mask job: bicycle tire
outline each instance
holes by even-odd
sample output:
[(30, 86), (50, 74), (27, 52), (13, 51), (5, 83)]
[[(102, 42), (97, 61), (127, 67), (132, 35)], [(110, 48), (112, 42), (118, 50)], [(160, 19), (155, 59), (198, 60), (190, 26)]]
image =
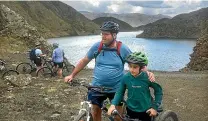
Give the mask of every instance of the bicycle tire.
[(6, 76), (15, 75), (19, 75), (19, 72), (15, 70), (9, 70), (5, 72), (2, 76), (3, 81), (5, 78), (6, 80)]
[(161, 112), (160, 116), (159, 114), (159, 119), (155, 121), (179, 121), (178, 117), (176, 113), (170, 110), (165, 110), (167, 111)]
[(33, 69), (32, 70), (32, 65), (29, 63), (21, 63), (17, 65), (16, 70), (17, 71), (22, 74), (31, 74)]
[(39, 69), (36, 74), (37, 77), (42, 77), (46, 78), (51, 77), (53, 76), (52, 71), (50, 68), (46, 67), (43, 67)]
[(78, 121), (82, 120), (83, 121), (87, 121), (87, 119), (84, 119), (86, 115), (86, 111), (82, 110), (81, 110), (77, 116), (75, 117), (73, 121)]

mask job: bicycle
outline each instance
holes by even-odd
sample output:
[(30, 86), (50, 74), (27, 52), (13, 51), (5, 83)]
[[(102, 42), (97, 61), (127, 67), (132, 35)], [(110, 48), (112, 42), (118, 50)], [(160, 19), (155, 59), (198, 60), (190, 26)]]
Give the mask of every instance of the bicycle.
[[(155, 117), (151, 117), (151, 121), (178, 121), (178, 118), (176, 113), (170, 110), (165, 110), (167, 111), (158, 112), (158, 115)], [(132, 119), (127, 115), (121, 115), (117, 110), (113, 110), (112, 113), (112, 115), (113, 117), (117, 115), (123, 120), (121, 121), (140, 121), (142, 120), (136, 119)]]
[(32, 61), (30, 63), (26, 62), (23, 62), (17, 65), (16, 70), (17, 71), (22, 74), (32, 74), (30, 73), (35, 72), (37, 68), (36, 67), (35, 63)]
[(31, 74), (31, 73), (36, 71), (36, 69), (37, 69), (35, 64), (33, 60), (30, 60), (30, 54), (31, 50), (29, 50), (28, 52), (27, 50), (28, 60), (29, 58), (30, 62), (25, 62), (19, 63), (16, 67), (16, 71), (17, 71), (22, 74)]
[[(56, 76), (57, 74), (57, 72), (58, 70), (53, 71), (55, 70), (53, 70), (54, 66), (54, 64), (52, 60), (50, 59), (43, 58), (44, 62), (43, 60), (43, 67), (38, 70), (36, 74), (37, 77), (49, 77)], [(63, 77), (67, 75), (67, 74), (72, 72), (75, 67), (74, 65), (68, 64), (67, 65), (67, 60), (68, 59), (64, 58), (62, 72)]]
[[(74, 119), (73, 121), (93, 121), (92, 115), (91, 112), (92, 102), (87, 99), (87, 95), (89, 91), (95, 91), (100, 92), (100, 94), (96, 94), (96, 96), (104, 96), (106, 95), (102, 92), (105, 92), (107, 90), (111, 90), (113, 89), (108, 87), (94, 86), (88, 85), (81, 83), (82, 87), (83, 86), (88, 89), (86, 96), (85, 96), (83, 101), (81, 103), (81, 107), (78, 114)], [(101, 109), (102, 111), (102, 117), (104, 117), (108, 120), (110, 121), (114, 121), (112, 117), (107, 116), (107, 109), (110, 104), (110, 101), (107, 99), (106, 99), (103, 104)]]
[(7, 76), (14, 75), (19, 75), (19, 72), (15, 71), (17, 70), (7, 69), (6, 64), (7, 66), (7, 64), (5, 60), (0, 59), (0, 73), (3, 73), (2, 76), (3, 81), (5, 79), (6, 79)]

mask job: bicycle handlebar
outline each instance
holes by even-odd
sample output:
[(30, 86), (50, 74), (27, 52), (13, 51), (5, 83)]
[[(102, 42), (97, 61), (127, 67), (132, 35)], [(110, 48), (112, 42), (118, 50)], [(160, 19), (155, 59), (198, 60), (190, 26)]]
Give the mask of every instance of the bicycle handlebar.
[[(98, 86), (94, 86), (90, 85), (85, 83), (87, 82), (82, 81), (81, 82), (80, 81), (78, 85), (84, 86), (85, 87), (89, 90), (92, 90), (100, 92), (109, 91), (114, 89), (110, 87)], [(72, 85), (73, 85), (74, 81), (73, 81), (69, 84)], [(76, 81), (75, 83), (77, 83)]]
[(117, 115), (123, 120), (121, 121), (140, 121), (142, 120), (136, 119), (131, 119), (126, 116), (124, 117), (122, 117), (120, 113), (115, 109), (116, 110), (113, 110), (111, 114), (113, 117)]
[(89, 85), (87, 86), (88, 90), (96, 90), (97, 89), (101, 91), (101, 92), (107, 90), (113, 90), (113, 88), (107, 87), (97, 86), (93, 86)]

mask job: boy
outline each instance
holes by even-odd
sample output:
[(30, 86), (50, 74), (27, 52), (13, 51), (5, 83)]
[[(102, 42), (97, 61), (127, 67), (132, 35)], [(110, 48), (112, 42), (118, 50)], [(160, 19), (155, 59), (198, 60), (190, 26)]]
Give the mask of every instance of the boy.
[[(127, 114), (130, 118), (134, 119), (138, 119), (144, 121), (151, 121), (151, 116), (156, 116), (157, 114), (157, 110), (162, 100), (162, 89), (160, 85), (154, 82), (149, 81), (147, 73), (140, 70), (145, 66), (147, 66), (148, 62), (147, 58), (144, 53), (139, 52), (135, 52), (127, 56), (126, 60), (128, 64), (129, 68), (129, 72), (123, 76), (120, 87), (113, 100), (112, 99), (112, 104), (108, 110), (108, 114), (111, 115), (112, 112), (122, 99), (123, 99), (124, 95), (126, 89), (128, 89), (128, 97), (126, 102), (127, 104), (126, 111), (127, 109)], [(153, 101), (151, 96), (149, 87), (152, 87), (154, 90), (155, 100)]]

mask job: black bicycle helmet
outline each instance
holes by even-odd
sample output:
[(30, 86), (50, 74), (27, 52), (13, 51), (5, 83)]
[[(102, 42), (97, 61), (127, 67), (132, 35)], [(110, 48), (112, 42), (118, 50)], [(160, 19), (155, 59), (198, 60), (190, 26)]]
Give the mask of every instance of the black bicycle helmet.
[(133, 52), (135, 53), (131, 53), (128, 57), (127, 55), (126, 62), (131, 63), (137, 64), (142, 67), (143, 66), (147, 66), (148, 64), (148, 60), (145, 54), (141, 52)]
[(106, 21), (108, 22), (104, 22), (102, 26), (100, 28), (101, 31), (108, 31), (112, 33), (118, 33), (119, 31), (119, 25), (117, 23), (110, 21)]
[(57, 43), (53, 43), (53, 47), (56, 48), (60, 47), (59, 46), (59, 44)]

